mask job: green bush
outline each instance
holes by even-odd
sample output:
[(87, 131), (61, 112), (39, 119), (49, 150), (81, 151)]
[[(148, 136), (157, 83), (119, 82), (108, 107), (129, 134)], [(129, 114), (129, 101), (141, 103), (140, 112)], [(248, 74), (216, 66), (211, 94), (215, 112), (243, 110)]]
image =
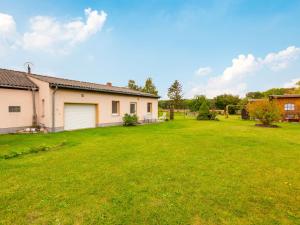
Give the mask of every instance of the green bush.
[(131, 115), (126, 113), (123, 118), (123, 125), (126, 126), (133, 126), (137, 125), (138, 121), (138, 119), (137, 115), (133, 114), (135, 115)]
[(199, 110), (199, 112), (197, 116), (197, 120), (216, 120), (217, 113), (213, 111), (213, 112), (210, 111), (208, 106), (206, 102), (207, 101), (203, 101), (203, 102), (200, 107)]
[(265, 100), (261, 100), (263, 101), (259, 101), (251, 103), (248, 104), (247, 109), (251, 118), (253, 119), (257, 119), (264, 125), (271, 125), (272, 123), (281, 119), (283, 113), (281, 109), (279, 107), (276, 102)]

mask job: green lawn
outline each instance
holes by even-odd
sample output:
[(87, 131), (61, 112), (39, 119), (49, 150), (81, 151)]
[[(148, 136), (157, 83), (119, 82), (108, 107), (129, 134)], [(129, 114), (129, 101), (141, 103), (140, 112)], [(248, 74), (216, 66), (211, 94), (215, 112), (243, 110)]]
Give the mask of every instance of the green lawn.
[[(110, 127), (43, 135), (0, 135), (0, 224), (164, 224), (231, 224), (300, 224), (300, 124), (280, 124), (281, 128), (260, 128), (253, 126), (254, 122), (240, 120), (236, 118), (222, 119), (218, 122), (178, 118), (172, 122), (133, 127)], [(50, 150), (9, 159), (3, 159), (4, 155), (15, 154), (12, 152), (25, 152), (43, 146), (49, 147)]]

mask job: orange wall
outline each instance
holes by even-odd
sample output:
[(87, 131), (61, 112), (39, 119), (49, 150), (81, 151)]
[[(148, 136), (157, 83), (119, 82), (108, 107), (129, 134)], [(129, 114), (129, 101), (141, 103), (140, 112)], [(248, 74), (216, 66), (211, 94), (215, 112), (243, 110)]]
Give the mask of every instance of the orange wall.
[[(276, 99), (273, 99), (273, 101), (277, 102), (277, 103), (279, 106), (282, 111), (283, 109), (283, 112), (298, 113), (300, 113), (300, 98), (280, 98)], [(284, 111), (284, 105), (290, 103), (295, 105), (295, 110), (293, 111)]]

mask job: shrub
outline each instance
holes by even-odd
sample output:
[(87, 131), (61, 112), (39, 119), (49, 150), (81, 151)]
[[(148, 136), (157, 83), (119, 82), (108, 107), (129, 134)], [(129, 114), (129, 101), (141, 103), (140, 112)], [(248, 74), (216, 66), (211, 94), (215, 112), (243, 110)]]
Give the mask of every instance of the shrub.
[(216, 116), (217, 116), (216, 112), (212, 111), (211, 113), (210, 111), (206, 101), (203, 101), (203, 102), (200, 107), (199, 110), (198, 117), (197, 115), (197, 120), (216, 120)]
[(138, 123), (138, 119), (137, 115), (133, 114), (135, 115), (131, 115), (126, 113), (123, 118), (123, 125), (126, 126), (134, 126)]
[(276, 102), (265, 100), (261, 100), (263, 101), (259, 101), (248, 104), (247, 109), (251, 118), (253, 119), (257, 119), (264, 125), (271, 125), (273, 122), (278, 121), (281, 117), (282, 111), (281, 113), (280, 109), (276, 103)]
[(199, 109), (199, 114), (198, 112), (197, 120), (209, 120), (209, 114), (210, 116), (209, 108), (206, 102), (207, 101), (203, 101)]

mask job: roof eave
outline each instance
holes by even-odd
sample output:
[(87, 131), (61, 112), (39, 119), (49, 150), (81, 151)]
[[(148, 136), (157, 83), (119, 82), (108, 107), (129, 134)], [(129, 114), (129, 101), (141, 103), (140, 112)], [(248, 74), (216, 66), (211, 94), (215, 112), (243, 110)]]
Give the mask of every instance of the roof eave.
[(136, 93), (128, 93), (120, 91), (108, 90), (103, 89), (89, 88), (82, 87), (76, 86), (71, 86), (59, 84), (53, 83), (49, 83), (49, 86), (53, 88), (56, 87), (67, 89), (82, 90), (86, 91), (90, 91), (106, 93), (117, 94), (133, 96), (141, 97), (152, 98), (160, 98), (160, 96), (149, 95), (145, 94), (147, 95)]
[(276, 98), (274, 99), (279, 98), (300, 98), (300, 95), (270, 95), (269, 98)]
[(0, 84), (0, 87), (3, 88), (15, 89), (26, 90), (31, 90), (33, 89), (38, 90), (38, 87), (24, 86), (14, 85), (4, 84)]

